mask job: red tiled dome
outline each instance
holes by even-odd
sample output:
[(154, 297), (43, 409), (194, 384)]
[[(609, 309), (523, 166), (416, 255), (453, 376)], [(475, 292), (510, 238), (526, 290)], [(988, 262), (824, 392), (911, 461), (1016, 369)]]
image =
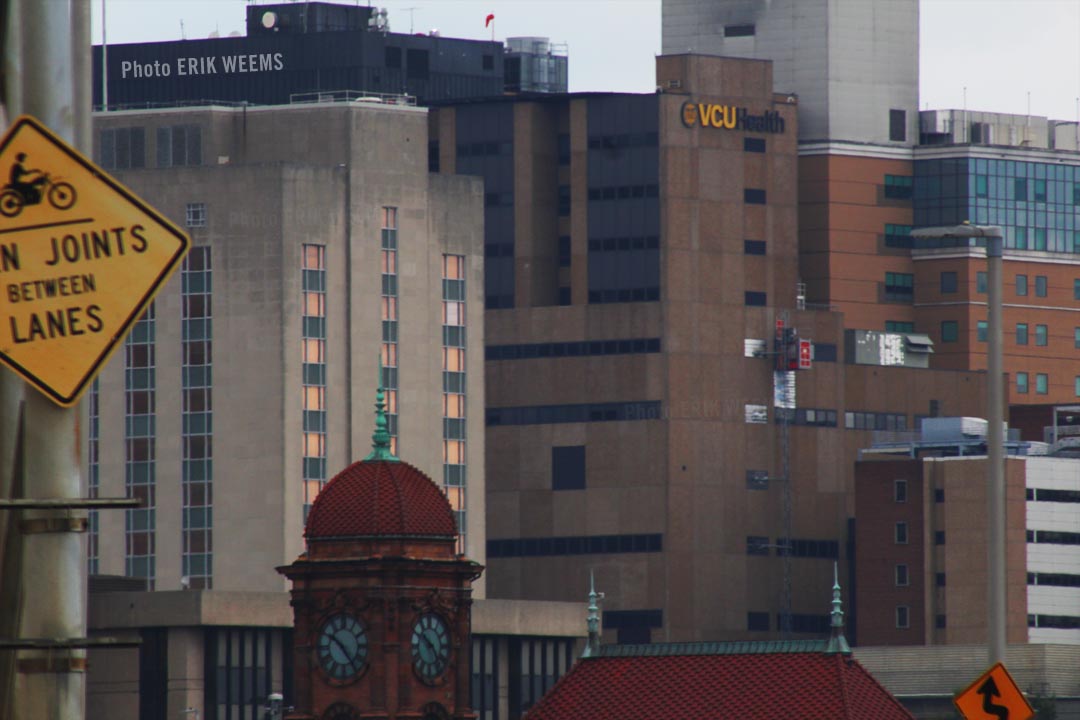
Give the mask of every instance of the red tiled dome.
[(339, 473), (320, 492), (311, 508), (305, 529), (305, 538), (314, 539), (366, 536), (411, 535), (452, 537), (456, 535), (455, 518), (446, 496), (432, 480), (418, 469), (404, 462), (380, 461), (357, 461)]

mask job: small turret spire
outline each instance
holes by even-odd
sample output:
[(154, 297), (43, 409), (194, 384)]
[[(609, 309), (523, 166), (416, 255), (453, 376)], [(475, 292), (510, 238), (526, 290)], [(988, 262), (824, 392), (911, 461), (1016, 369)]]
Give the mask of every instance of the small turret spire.
[(372, 437), (372, 452), (363, 461), (400, 462), (398, 458), (391, 452), (390, 445), (391, 438), (389, 433), (383, 382), (383, 370), (382, 359), (380, 354), (378, 366), (378, 378), (375, 408), (375, 430)]
[(838, 580), (838, 565), (834, 561), (834, 578), (831, 620), (831, 634), (825, 652), (828, 653), (851, 654), (851, 649), (843, 633), (844, 623), (844, 613), (842, 609), (841, 590)]
[(587, 618), (588, 638), (586, 647), (582, 655), (582, 659), (599, 655), (600, 641), (600, 617), (598, 601), (603, 599), (604, 593), (596, 593), (593, 570), (590, 570), (590, 586), (588, 612)]

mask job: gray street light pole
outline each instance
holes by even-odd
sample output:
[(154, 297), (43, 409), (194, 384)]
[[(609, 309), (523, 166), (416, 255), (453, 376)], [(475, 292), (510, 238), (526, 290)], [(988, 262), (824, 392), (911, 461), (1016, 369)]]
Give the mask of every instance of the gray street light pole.
[(987, 478), (988, 512), (988, 654), (990, 663), (1005, 662), (1007, 644), (1006, 633), (1007, 604), (1006, 599), (1006, 550), (1005, 543), (1006, 521), (1003, 438), (1004, 420), (1003, 416), (1002, 291), (1003, 235), (1001, 227), (964, 224), (959, 226), (926, 228), (912, 232), (913, 237), (921, 239), (929, 238), (986, 239), (988, 294), (988, 390), (987, 394), (988, 448), (988, 474)]

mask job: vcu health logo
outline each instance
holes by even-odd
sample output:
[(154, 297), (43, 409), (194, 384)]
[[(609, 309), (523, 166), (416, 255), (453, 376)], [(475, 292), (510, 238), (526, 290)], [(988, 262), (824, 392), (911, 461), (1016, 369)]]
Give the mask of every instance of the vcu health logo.
[(688, 100), (681, 107), (681, 115), (684, 126), (691, 128), (697, 126), (754, 132), (781, 133), (785, 132), (785, 121), (778, 111), (765, 111), (759, 115), (752, 115), (747, 108), (713, 103), (696, 103)]

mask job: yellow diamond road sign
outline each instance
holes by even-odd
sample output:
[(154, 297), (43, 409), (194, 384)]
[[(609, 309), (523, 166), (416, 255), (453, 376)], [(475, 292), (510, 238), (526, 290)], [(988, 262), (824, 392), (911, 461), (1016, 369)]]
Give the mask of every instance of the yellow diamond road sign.
[(190, 239), (168, 220), (30, 116), (21, 116), (0, 142), (0, 170), (7, 181), (0, 190), (0, 360), (63, 407), (73, 405), (189, 250)]

